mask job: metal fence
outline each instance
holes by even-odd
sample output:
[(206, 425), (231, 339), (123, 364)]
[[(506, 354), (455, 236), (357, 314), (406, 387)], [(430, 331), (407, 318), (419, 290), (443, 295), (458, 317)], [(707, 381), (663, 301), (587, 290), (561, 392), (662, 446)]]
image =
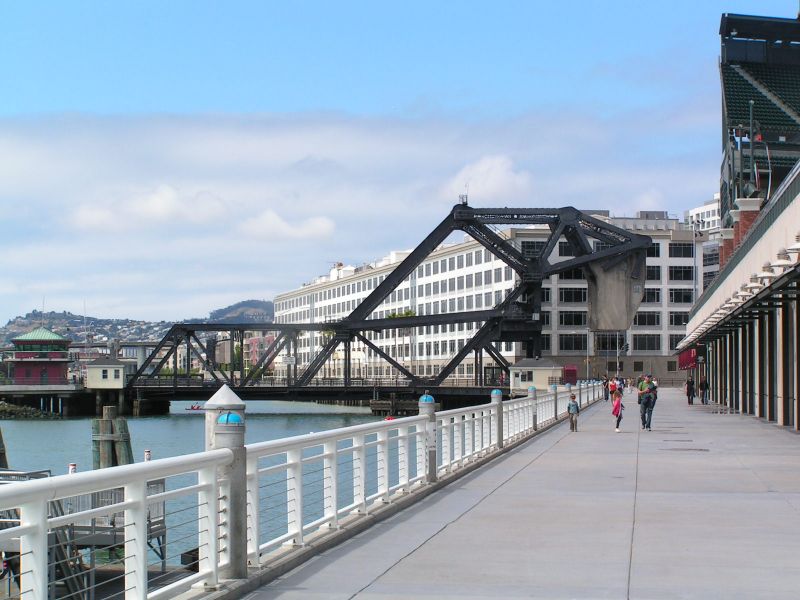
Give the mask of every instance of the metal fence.
[[(233, 544), (241, 543), (250, 566), (264, 566), (316, 536), (331, 533), (435, 482), (438, 478), (478, 464), (507, 445), (522, 440), (566, 415), (567, 393), (563, 390), (501, 402), (499, 394), (489, 404), (342, 428), (245, 446), (247, 508), (242, 515), (230, 510), (231, 481), (219, 475), (234, 462), (234, 450), (220, 449), (195, 454), (0, 486), (0, 545), (9, 566), (8, 586), (12, 597), (39, 600), (50, 598), (170, 598), (198, 583), (214, 587), (230, 564)], [(600, 385), (574, 388), (584, 406), (602, 396)], [(246, 531), (245, 539), (237, 540), (236, 531)]]

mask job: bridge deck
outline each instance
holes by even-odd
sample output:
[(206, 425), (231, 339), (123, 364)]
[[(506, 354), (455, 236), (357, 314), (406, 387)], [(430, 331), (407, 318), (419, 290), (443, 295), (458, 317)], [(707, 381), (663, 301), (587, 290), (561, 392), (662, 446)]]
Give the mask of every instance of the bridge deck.
[(797, 598), (800, 568), (800, 437), (749, 417), (714, 413), (714, 407), (688, 406), (678, 390), (661, 390), (651, 432), (640, 431), (637, 403), (628, 395), (622, 433), (614, 433), (609, 404), (600, 403), (584, 412), (576, 435), (564, 423), (349, 541), (329, 551), (251, 595), (250, 599), (351, 598), (486, 598), (511, 597), (564, 598)]

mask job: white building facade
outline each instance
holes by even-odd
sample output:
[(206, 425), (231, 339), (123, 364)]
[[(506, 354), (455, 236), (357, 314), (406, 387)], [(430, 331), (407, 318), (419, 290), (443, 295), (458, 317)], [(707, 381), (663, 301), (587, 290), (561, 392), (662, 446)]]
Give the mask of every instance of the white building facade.
[[(648, 251), (645, 296), (630, 330), (621, 333), (588, 331), (587, 284), (580, 271), (554, 275), (544, 281), (542, 312), (543, 327), (542, 354), (561, 364), (577, 365), (580, 378), (617, 373), (616, 357), (620, 351), (619, 374), (632, 377), (646, 371), (663, 378), (680, 377), (673, 351), (684, 335), (690, 309), (700, 290), (698, 255), (704, 238), (682, 228), (678, 221), (661, 212), (641, 213), (634, 218), (611, 218), (603, 211), (590, 213), (617, 226), (652, 237), (653, 245)], [(469, 237), (462, 242), (441, 245), (372, 313), (371, 318), (386, 318), (395, 315), (427, 315), (491, 309), (503, 300), (517, 284), (516, 272)], [(394, 252), (380, 261), (358, 267), (335, 266), (329, 274), (299, 288), (275, 296), (275, 323), (322, 323), (343, 320), (410, 252)], [(364, 335), (411, 372), (422, 377), (435, 376), (468, 341), (483, 323), (475, 322), (368, 332)], [(401, 373), (365, 345), (354, 340), (352, 347), (351, 371), (354, 378), (397, 378)], [(550, 229), (532, 226), (501, 231), (523, 253), (544, 247)], [(483, 365), (485, 383), (495, 382), (502, 370), (485, 351), (480, 363), (469, 355), (448, 379), (474, 380), (476, 364)], [(300, 334), (297, 351), (297, 369), (300, 374), (328, 339), (325, 331)], [(494, 345), (511, 364), (527, 355), (525, 342), (498, 342)], [(334, 354), (316, 377), (343, 377), (343, 352)], [(551, 261), (565, 260), (572, 255), (570, 245), (562, 238), (551, 256)], [(281, 359), (274, 364), (274, 375), (286, 375)]]

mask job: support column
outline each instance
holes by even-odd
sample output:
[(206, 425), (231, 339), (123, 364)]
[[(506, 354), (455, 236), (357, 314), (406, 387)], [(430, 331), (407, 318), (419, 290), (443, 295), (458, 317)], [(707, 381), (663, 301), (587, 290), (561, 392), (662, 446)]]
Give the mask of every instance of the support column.
[(731, 334), (732, 348), (732, 384), (733, 389), (732, 400), (732, 407), (737, 412), (741, 412), (741, 374), (742, 370), (741, 359), (741, 327), (737, 327)]
[(766, 401), (766, 417), (768, 421), (775, 421), (777, 416), (776, 411), (777, 387), (777, 371), (778, 367), (777, 362), (777, 316), (775, 310), (770, 310), (767, 316), (767, 330), (766, 334), (767, 354), (767, 367), (766, 371), (767, 381), (765, 403)]
[(792, 379), (793, 373), (792, 366), (794, 362), (794, 349), (792, 341), (793, 315), (789, 301), (784, 297), (779, 315), (780, 323), (780, 340), (778, 345), (780, 366), (779, 373), (779, 395), (781, 399), (779, 406), (779, 423), (784, 426), (794, 426), (795, 416), (794, 412), (793, 383)]
[(756, 336), (756, 323), (751, 319), (747, 324), (746, 360), (747, 364), (747, 383), (746, 387), (747, 393), (746, 402), (748, 415), (755, 415), (755, 402), (756, 386), (757, 380), (755, 370), (755, 360), (757, 339)]
[(344, 385), (345, 389), (349, 388), (351, 384), (351, 341), (347, 340), (344, 344), (344, 363), (343, 367)]
[(733, 409), (733, 398), (734, 394), (733, 383), (733, 363), (734, 359), (733, 354), (733, 333), (729, 331), (725, 335), (725, 384), (727, 389), (725, 391), (725, 404), (728, 408), (729, 411)]
[(742, 414), (749, 414), (748, 403), (749, 375), (749, 365), (748, 361), (749, 347), (749, 321), (744, 321), (740, 327), (740, 336), (739, 355), (741, 363), (740, 372), (740, 405)]
[(767, 364), (767, 316), (764, 314), (759, 314), (757, 318), (757, 336), (756, 371), (757, 380), (756, 385), (756, 416), (760, 418), (766, 418), (767, 412), (766, 408), (767, 380), (766, 376)]
[(792, 370), (793, 370), (794, 411), (794, 431), (800, 431), (800, 306), (798, 298), (796, 296), (792, 301), (792, 308), (794, 319), (793, 342), (793, 352), (794, 358)]

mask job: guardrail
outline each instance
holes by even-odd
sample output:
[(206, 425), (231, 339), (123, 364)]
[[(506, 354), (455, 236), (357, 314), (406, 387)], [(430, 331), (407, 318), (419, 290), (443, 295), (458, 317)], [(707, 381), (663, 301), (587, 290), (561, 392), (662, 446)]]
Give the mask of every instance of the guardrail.
[[(507, 445), (521, 441), (567, 414), (567, 395), (563, 390), (501, 402), (497, 392), (489, 404), (448, 411), (421, 411), (420, 415), (241, 446), (246, 465), (242, 481), (235, 481), (236, 449), (222, 448), (196, 454), (0, 486), (0, 549), (5, 551), (19, 596), (36, 600), (65, 595), (75, 598), (115, 595), (126, 598), (169, 598), (194, 586), (216, 587), (238, 556), (246, 557), (247, 567), (266, 567), (319, 536), (338, 532), (402, 498), (412, 497), (439, 479), (492, 458)], [(598, 385), (574, 388), (584, 406), (602, 397), (602, 387)], [(98, 536), (90, 524), (113, 519), (115, 535)], [(233, 498), (246, 488), (246, 510), (236, 511)], [(75, 499), (96, 497), (102, 493), (113, 499), (104, 505)], [(157, 547), (151, 543), (155, 535), (164, 535)]]

